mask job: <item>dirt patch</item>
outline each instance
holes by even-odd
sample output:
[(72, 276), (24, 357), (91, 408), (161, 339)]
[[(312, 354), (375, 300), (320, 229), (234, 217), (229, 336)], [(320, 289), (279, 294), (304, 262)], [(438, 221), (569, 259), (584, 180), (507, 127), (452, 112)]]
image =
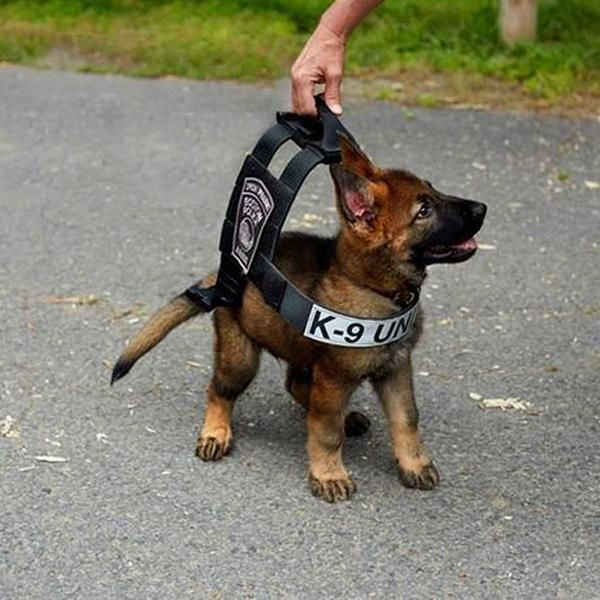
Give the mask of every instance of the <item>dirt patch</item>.
[(131, 70), (135, 69), (137, 65), (128, 57), (111, 56), (93, 49), (82, 49), (75, 46), (71, 47), (66, 45), (53, 47), (45, 54), (35, 60), (32, 66), (43, 69), (77, 71), (82, 72), (107, 72), (126, 73)]
[(523, 111), (582, 118), (600, 118), (600, 81), (574, 93), (557, 96), (553, 98), (542, 98), (528, 92), (518, 83), (476, 74), (456, 73), (442, 73), (408, 71), (384, 78), (370, 75), (360, 78), (351, 78), (344, 81), (344, 94), (371, 99), (384, 100), (408, 106), (435, 107), (488, 110)]

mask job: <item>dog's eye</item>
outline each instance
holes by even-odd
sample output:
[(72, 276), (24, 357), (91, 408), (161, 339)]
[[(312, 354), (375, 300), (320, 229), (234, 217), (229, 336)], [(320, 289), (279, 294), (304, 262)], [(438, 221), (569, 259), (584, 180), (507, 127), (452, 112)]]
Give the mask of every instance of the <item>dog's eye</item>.
[(431, 206), (428, 202), (423, 202), (421, 205), (417, 214), (417, 218), (424, 219), (430, 217), (433, 212), (433, 210)]

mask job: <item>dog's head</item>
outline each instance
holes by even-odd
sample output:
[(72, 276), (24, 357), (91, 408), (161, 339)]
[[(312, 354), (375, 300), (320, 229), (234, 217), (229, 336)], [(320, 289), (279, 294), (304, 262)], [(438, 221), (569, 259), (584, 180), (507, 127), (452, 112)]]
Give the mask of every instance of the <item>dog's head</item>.
[(406, 171), (381, 169), (374, 165), (361, 149), (346, 137), (340, 136), (342, 162), (331, 166), (331, 171), (335, 185), (339, 212), (344, 236), (353, 242), (355, 248), (363, 247), (365, 251), (376, 251), (390, 260), (424, 266), (434, 263), (452, 263), (466, 261), (476, 252), (477, 244), (473, 237), (481, 228), (486, 212), (486, 204), (447, 195), (438, 191), (429, 183)]

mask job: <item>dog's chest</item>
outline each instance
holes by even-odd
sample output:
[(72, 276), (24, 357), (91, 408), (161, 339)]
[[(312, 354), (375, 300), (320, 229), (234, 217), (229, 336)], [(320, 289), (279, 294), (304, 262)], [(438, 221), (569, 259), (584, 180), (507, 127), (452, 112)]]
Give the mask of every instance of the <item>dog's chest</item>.
[(409, 359), (411, 346), (404, 341), (400, 341), (378, 349), (378, 351), (372, 354), (367, 364), (365, 364), (365, 372), (363, 376), (378, 379), (388, 372), (394, 370)]
[(409, 360), (411, 351), (418, 340), (422, 331), (422, 323), (423, 319), (422, 312), (419, 308), (410, 333), (407, 336), (396, 342), (373, 349), (364, 364), (365, 370), (364, 377), (378, 378), (395, 369), (404, 363)]

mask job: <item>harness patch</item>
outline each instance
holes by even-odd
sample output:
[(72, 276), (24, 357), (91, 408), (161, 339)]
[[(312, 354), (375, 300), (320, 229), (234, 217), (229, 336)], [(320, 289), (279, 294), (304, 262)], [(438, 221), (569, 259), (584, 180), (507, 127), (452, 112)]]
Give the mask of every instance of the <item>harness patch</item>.
[(385, 319), (365, 319), (346, 315), (329, 310), (317, 304), (313, 304), (312, 308), (303, 333), (308, 338), (334, 345), (350, 347), (370, 347), (389, 344), (398, 341), (407, 335), (412, 329), (417, 310), (416, 304), (409, 310), (398, 315)]
[(244, 274), (248, 273), (259, 244), (265, 224), (274, 207), (274, 203), (270, 192), (261, 180), (253, 177), (246, 177), (243, 182), (242, 189), (240, 194), (234, 232), (232, 255), (242, 267)]

